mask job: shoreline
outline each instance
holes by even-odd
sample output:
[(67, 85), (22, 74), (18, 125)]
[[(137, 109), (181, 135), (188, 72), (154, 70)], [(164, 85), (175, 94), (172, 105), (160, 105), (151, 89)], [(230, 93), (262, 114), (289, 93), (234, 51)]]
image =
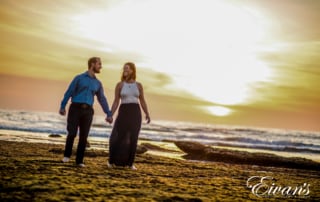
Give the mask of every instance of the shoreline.
[[(1, 183), (0, 196), (1, 201), (122, 201), (232, 201), (265, 201), (290, 201), (297, 199), (302, 201), (306, 199), (315, 200), (320, 198), (320, 171), (278, 167), (272, 167), (257, 165), (188, 160), (178, 157), (183, 153), (170, 147), (171, 143), (161, 142), (160, 145), (151, 144), (143, 139), (144, 146), (153, 147), (153, 151), (136, 155), (135, 164), (139, 170), (134, 171), (122, 168), (109, 169), (107, 166), (108, 150), (99, 148), (108, 145), (91, 139), (90, 143), (95, 145), (86, 151), (85, 160), (86, 168), (75, 167), (75, 157), (74, 152), (69, 163), (61, 163), (65, 138), (49, 138), (41, 143), (41, 134), (35, 134), (19, 138), (19, 134), (5, 134), (1, 133), (0, 138), (0, 179)], [(257, 196), (248, 184), (248, 180), (255, 176), (264, 176), (273, 178), (268, 182), (270, 187), (272, 182), (281, 187), (290, 186), (302, 186), (307, 183), (309, 193), (302, 192), (307, 195), (284, 196), (280, 193), (262, 196)], [(156, 146), (168, 146), (169, 150), (158, 151)], [(167, 156), (168, 153), (176, 154), (176, 156)]]
[[(46, 143), (61, 144), (65, 144), (65, 135), (54, 134), (62, 137), (50, 137), (51, 134), (47, 133), (37, 132), (22, 131), (14, 130), (0, 129), (0, 140), (17, 141), (35, 142)], [(320, 164), (320, 155), (306, 152), (302, 152), (298, 153), (294, 152), (280, 151), (269, 150), (252, 148), (247, 148), (224, 146), (213, 146), (207, 145), (211, 147), (224, 150), (228, 150), (236, 152), (262, 153), (279, 156), (285, 158), (303, 158), (314, 161)], [(173, 141), (157, 141), (141, 138), (138, 139), (138, 145), (144, 143), (150, 143), (163, 148), (170, 150), (176, 151), (179, 155), (173, 154), (170, 152), (165, 152), (150, 150), (147, 152), (166, 157), (170, 157), (183, 159), (184, 152), (177, 148)], [(108, 137), (95, 137), (89, 135), (88, 139), (91, 144), (91, 148), (104, 150), (108, 148)], [(76, 137), (75, 144), (77, 141)]]

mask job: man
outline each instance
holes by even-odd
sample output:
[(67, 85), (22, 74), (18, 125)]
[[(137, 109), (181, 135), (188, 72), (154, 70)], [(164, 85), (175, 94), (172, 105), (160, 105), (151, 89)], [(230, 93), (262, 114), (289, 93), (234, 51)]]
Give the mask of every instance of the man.
[(93, 118), (94, 111), (92, 107), (94, 101), (94, 97), (96, 94), (97, 99), (107, 116), (106, 121), (110, 123), (113, 121), (112, 116), (106, 97), (105, 98), (103, 87), (100, 81), (96, 78), (95, 74), (99, 74), (102, 67), (100, 57), (93, 57), (88, 60), (88, 71), (78, 75), (73, 79), (66, 92), (65, 92), (63, 100), (62, 99), (59, 112), (62, 116), (66, 114), (65, 106), (66, 106), (69, 99), (71, 98), (71, 104), (69, 108), (67, 120), (67, 128), (68, 134), (66, 140), (64, 155), (62, 162), (65, 163), (69, 161), (72, 151), (73, 144), (79, 128), (79, 140), (77, 149), (76, 160), (76, 164), (81, 167), (85, 167), (83, 160), (88, 136)]

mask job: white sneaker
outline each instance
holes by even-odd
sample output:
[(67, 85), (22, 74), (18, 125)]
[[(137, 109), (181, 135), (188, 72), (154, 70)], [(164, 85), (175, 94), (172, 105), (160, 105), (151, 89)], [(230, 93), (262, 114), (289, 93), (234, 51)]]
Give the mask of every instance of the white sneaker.
[(109, 168), (113, 168), (114, 166), (108, 162), (107, 163), (107, 167)]
[(133, 165), (129, 168), (132, 170), (137, 170), (137, 168)]
[(81, 163), (76, 165), (80, 167), (85, 167), (85, 164)]
[(70, 161), (70, 158), (68, 157), (64, 157), (62, 160), (63, 163), (66, 163)]

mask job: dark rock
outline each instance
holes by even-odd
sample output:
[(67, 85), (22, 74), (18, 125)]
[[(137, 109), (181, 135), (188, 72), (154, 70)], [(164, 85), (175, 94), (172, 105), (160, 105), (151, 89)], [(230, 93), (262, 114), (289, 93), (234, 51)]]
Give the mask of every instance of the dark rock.
[(58, 134), (50, 134), (49, 137), (52, 137), (57, 138), (58, 137), (62, 137), (62, 135)]
[(141, 146), (143, 146), (149, 150), (159, 151), (166, 152), (177, 152), (174, 150), (172, 150), (160, 147), (160, 146), (148, 143), (141, 143)]
[(206, 153), (206, 150), (207, 146), (197, 142), (183, 141), (175, 141), (174, 143), (179, 149), (188, 154), (195, 155), (202, 155)]
[(148, 150), (145, 146), (141, 145), (138, 145), (137, 147), (136, 154), (142, 154), (148, 151)]
[(65, 151), (61, 148), (53, 148), (48, 150), (50, 151), (48, 152), (51, 152), (55, 154), (63, 154), (64, 152)]
[(243, 151), (215, 148), (204, 145), (200, 143), (194, 142), (178, 141), (180, 142), (175, 142), (176, 146), (187, 154), (183, 156), (185, 159), (194, 160), (210, 161), (237, 164), (245, 164), (263, 166), (281, 167), (290, 168), (304, 169), (309, 170), (320, 170), (320, 163), (308, 159), (296, 157), (294, 158), (280, 156), (273, 154), (258, 152), (255, 153)]
[(90, 148), (91, 146), (90, 142), (88, 140), (86, 143), (86, 148)]

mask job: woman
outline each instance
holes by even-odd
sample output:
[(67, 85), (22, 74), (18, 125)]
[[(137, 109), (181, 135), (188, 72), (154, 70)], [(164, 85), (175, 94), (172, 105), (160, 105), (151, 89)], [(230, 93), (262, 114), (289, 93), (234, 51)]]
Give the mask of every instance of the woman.
[(146, 116), (147, 123), (150, 123), (150, 118), (146, 102), (144, 96), (143, 88), (140, 82), (136, 82), (136, 68), (134, 63), (129, 62), (124, 65), (121, 80), (116, 86), (115, 91), (115, 96), (111, 110), (113, 115), (118, 107), (121, 100), (121, 105), (120, 105), (117, 118), (116, 118), (109, 142), (109, 167), (118, 166), (127, 166), (134, 170), (138, 169), (133, 165), (134, 162), (138, 139), (139, 134), (141, 127), (141, 122), (142, 120), (141, 115), (140, 104)]

